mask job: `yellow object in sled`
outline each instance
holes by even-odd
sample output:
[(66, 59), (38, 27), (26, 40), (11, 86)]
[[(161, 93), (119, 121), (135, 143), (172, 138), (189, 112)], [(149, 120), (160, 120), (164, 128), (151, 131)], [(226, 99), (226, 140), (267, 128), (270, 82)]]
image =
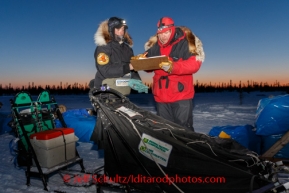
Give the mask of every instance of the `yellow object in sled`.
[(220, 138), (230, 138), (232, 137), (223, 131), (221, 131), (219, 135)]

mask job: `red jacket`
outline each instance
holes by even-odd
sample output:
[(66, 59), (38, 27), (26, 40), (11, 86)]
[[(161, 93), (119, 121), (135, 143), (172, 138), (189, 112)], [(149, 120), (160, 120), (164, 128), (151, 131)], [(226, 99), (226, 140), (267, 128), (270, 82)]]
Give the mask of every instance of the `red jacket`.
[(189, 45), (190, 43), (186, 37), (186, 33), (179, 28), (176, 28), (175, 35), (170, 44), (164, 47), (159, 43), (155, 43), (151, 48), (146, 51), (148, 52), (147, 56), (151, 56), (164, 55), (168, 56), (173, 62), (173, 69), (170, 74), (161, 69), (159, 70), (154, 70), (155, 74), (153, 78), (153, 91), (154, 97), (156, 102), (165, 103), (175, 102), (181, 100), (192, 99), (194, 96), (194, 89), (193, 78), (192, 74), (196, 73), (200, 68), (202, 61), (197, 59), (195, 55), (190, 52)]

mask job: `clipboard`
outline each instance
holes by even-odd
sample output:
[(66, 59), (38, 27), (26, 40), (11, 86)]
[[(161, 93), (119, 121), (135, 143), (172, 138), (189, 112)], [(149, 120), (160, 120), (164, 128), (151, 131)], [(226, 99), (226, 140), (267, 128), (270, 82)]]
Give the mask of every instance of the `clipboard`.
[(145, 58), (141, 58), (136, 60), (130, 60), (131, 64), (133, 67), (135, 71), (146, 70), (151, 70), (160, 69), (159, 64), (162, 62), (168, 62), (168, 57), (164, 55), (160, 56), (157, 56)]

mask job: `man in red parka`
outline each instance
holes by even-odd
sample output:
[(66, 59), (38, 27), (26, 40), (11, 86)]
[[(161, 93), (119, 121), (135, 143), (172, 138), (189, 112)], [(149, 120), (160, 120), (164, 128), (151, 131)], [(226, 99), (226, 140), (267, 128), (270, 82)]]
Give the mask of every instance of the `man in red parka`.
[(153, 93), (157, 106), (157, 114), (166, 119), (172, 121), (193, 131), (194, 131), (193, 124), (193, 104), (194, 91), (193, 78), (192, 74), (196, 73), (200, 68), (205, 56), (201, 41), (193, 34), (191, 30), (185, 27), (175, 27), (172, 19), (168, 17), (163, 17), (158, 21), (157, 26), (158, 27), (157, 34), (149, 39), (149, 41), (144, 45), (147, 53), (147, 57), (165, 55), (169, 57), (169, 62), (162, 62), (160, 65), (160, 69), (154, 71), (153, 84)]

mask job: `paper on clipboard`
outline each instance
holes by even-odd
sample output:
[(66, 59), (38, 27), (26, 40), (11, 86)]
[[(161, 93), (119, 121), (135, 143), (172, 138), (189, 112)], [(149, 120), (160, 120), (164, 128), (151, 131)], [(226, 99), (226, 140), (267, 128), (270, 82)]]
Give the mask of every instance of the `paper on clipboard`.
[(151, 70), (160, 69), (159, 64), (162, 62), (168, 62), (168, 57), (164, 55), (160, 56), (156, 56), (152, 57), (142, 58), (135, 60), (130, 60), (131, 63), (135, 71), (146, 70)]

